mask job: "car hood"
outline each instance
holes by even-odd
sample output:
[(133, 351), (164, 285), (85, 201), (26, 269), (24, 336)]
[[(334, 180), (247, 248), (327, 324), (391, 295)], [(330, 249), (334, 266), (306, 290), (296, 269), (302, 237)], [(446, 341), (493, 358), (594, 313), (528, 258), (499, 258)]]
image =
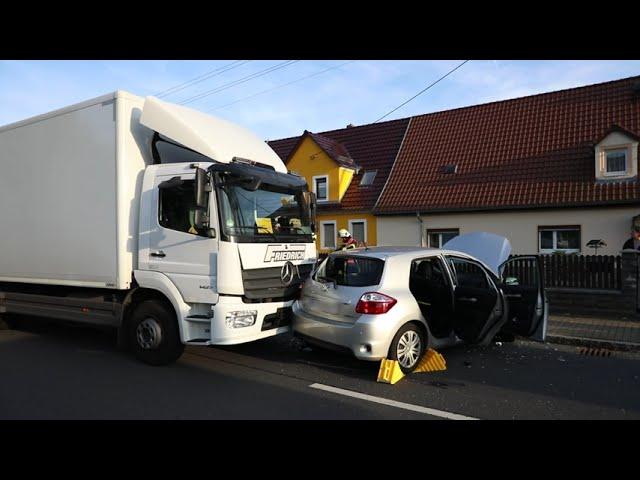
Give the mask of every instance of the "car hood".
[(473, 232), (457, 236), (450, 240), (442, 246), (443, 249), (457, 251), (467, 254), (480, 260), (484, 263), (498, 276), (500, 277), (499, 266), (507, 260), (512, 250), (511, 244), (507, 238), (488, 232)]

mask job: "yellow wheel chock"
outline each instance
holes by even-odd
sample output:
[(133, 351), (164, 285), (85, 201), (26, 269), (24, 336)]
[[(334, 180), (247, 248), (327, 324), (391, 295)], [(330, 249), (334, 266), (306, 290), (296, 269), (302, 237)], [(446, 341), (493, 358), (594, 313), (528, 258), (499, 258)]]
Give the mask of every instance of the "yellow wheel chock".
[(381, 362), (377, 380), (378, 382), (385, 383), (395, 384), (405, 376), (401, 369), (399, 363), (395, 360), (383, 359)]
[(413, 372), (416, 373), (424, 372), (439, 371), (446, 370), (446, 363), (444, 357), (436, 351), (432, 349), (428, 349), (421, 359), (419, 363)]
[[(446, 370), (446, 363), (443, 356), (433, 349), (428, 349), (420, 360), (413, 372), (414, 373), (437, 371)], [(395, 384), (405, 376), (396, 360), (382, 359), (380, 366), (377, 381), (383, 383)]]

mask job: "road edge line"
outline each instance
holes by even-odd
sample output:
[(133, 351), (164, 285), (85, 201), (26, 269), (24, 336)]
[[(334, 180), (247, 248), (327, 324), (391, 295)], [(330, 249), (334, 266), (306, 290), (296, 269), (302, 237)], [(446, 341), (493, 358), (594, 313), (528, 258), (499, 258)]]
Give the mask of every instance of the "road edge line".
[(312, 388), (372, 402), (407, 410), (448, 419), (451, 420), (479, 420), (478, 418), (466, 416), (444, 411), (397, 401), (353, 391), (330, 386), (318, 383), (315, 383), (308, 386)]

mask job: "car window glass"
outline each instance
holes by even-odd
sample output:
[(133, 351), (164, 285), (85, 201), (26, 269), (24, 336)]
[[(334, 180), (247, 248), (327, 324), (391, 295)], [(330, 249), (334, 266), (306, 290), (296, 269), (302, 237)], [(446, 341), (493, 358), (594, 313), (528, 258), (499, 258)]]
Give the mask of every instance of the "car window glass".
[(449, 257), (449, 261), (455, 274), (457, 285), (461, 287), (482, 288), (488, 288), (489, 286), (486, 274), (480, 266), (474, 263), (459, 258)]
[(429, 258), (427, 259), (423, 259), (412, 261), (411, 272), (411, 281), (425, 282), (429, 282), (430, 285), (445, 286), (446, 282), (445, 275), (440, 261), (436, 258)]
[(374, 286), (380, 283), (381, 278), (384, 266), (384, 261), (379, 259), (347, 256), (328, 256), (325, 267), (324, 275), (318, 275), (333, 281), (338, 285), (347, 286)]

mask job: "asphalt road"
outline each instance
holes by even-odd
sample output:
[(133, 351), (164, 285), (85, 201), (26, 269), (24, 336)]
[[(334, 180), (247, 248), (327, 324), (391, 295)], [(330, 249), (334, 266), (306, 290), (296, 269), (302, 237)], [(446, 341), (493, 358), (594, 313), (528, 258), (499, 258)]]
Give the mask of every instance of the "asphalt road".
[(575, 347), (517, 341), (483, 348), (461, 347), (442, 351), (448, 366), (446, 371), (409, 375), (395, 385), (376, 383), (378, 364), (361, 362), (343, 354), (315, 349), (300, 349), (288, 334), (248, 344), (225, 347), (189, 347), (177, 364), (166, 367), (150, 367), (117, 350), (114, 335), (88, 328), (31, 321), (22, 322), (18, 330), (0, 330), (0, 419), (451, 419), (466, 418), (489, 419), (640, 419), (640, 354), (616, 353), (610, 358), (584, 356)]

